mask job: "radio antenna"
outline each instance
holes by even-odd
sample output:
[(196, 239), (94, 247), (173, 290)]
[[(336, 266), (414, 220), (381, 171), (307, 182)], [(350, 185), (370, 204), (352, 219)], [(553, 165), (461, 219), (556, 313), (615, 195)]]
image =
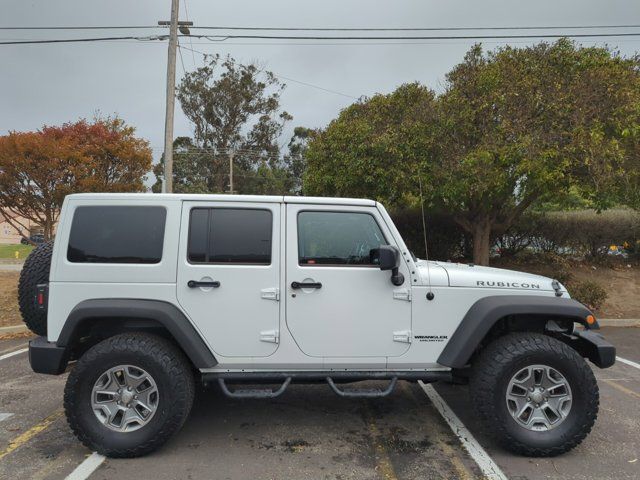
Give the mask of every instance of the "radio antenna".
[(427, 239), (426, 226), (426, 218), (424, 208), (424, 204), (422, 184), (420, 175), (418, 176), (420, 193), (421, 212), (423, 232), (423, 236), (425, 253), (427, 268), (427, 275), (429, 291), (426, 297), (429, 300), (433, 300), (434, 296), (432, 291), (432, 287), (430, 271), (430, 264), (429, 259)]

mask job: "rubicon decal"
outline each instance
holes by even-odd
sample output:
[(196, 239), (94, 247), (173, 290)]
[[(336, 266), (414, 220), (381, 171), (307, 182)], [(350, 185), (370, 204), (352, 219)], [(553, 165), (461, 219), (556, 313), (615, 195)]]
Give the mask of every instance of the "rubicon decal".
[(518, 282), (486, 281), (476, 281), (476, 285), (482, 287), (512, 288), (537, 289), (541, 288), (539, 284), (533, 284), (524, 282), (522, 283)]

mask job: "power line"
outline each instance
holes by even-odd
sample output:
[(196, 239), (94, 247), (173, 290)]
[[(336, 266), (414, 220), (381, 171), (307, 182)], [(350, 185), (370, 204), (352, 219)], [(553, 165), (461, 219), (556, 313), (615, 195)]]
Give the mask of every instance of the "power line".
[[(188, 23), (189, 21), (189, 15), (188, 11), (187, 0), (183, 0), (184, 5), (185, 9), (185, 18)], [(195, 55), (193, 51), (192, 52), (192, 57), (194, 68), (196, 68), (196, 64)], [(189, 42), (191, 47), (193, 48), (193, 45), (192, 40), (190, 37)]]
[(179, 55), (182, 69), (184, 75), (186, 75), (186, 70), (184, 64), (183, 56), (182, 53), (182, 49), (179, 42), (177, 43), (178, 51)]
[[(306, 41), (307, 42), (281, 41), (264, 42), (242, 41), (227, 41), (223, 42), (197, 41), (192, 42), (193, 45), (210, 45), (215, 44), (217, 48), (256, 46), (264, 47), (285, 46), (289, 47), (306, 46), (313, 47), (317, 46), (322, 47), (357, 46), (361, 47), (380, 46), (427, 46), (450, 45), (459, 45), (466, 44), (466, 40), (457, 40), (431, 40), (407, 42), (401, 41), (375, 42), (371, 41), (367, 42), (348, 41), (336, 42)], [(521, 39), (517, 40), (483, 40), (482, 43), (487, 45), (492, 44), (500, 45), (504, 44), (513, 45), (523, 45), (530, 44), (532, 40)], [(157, 42), (126, 40), (114, 41), (110, 43), (116, 43), (146, 45), (159, 45), (162, 43)], [(616, 40), (616, 45), (620, 43), (637, 43), (638, 39), (631, 37), (626, 38), (620, 38)], [(604, 40), (592, 39), (581, 39), (579, 44), (602, 44)]]
[(230, 154), (234, 154), (238, 157), (256, 160), (283, 160), (285, 156), (281, 153), (269, 152), (257, 148), (253, 150), (240, 148), (224, 148), (220, 149), (205, 147), (180, 147), (175, 150), (176, 155), (186, 155), (191, 156), (202, 155), (215, 157), (216, 156), (226, 157)]
[(330, 93), (357, 100), (359, 98), (354, 96), (346, 94), (333, 90), (322, 87), (316, 85), (301, 81), (297, 80), (274, 73), (274, 76), (281, 78), (285, 80), (299, 84), (310, 87)]
[(38, 44), (72, 43), (79, 43), (98, 42), (118, 40), (132, 40), (143, 41), (164, 40), (168, 39), (168, 35), (161, 35), (157, 36), (145, 36), (147, 37), (133, 36), (107, 37), (81, 38), (65, 39), (26, 40), (8, 41), (0, 41), (0, 45), (15, 45)]
[(310, 36), (288, 35), (238, 35), (234, 34), (224, 35), (190, 35), (194, 38), (204, 38), (213, 42), (223, 42), (228, 39), (295, 40), (407, 40), (471, 40), (494, 39), (524, 39), (547, 38), (559, 38), (563, 37), (574, 38), (597, 37), (631, 37), (640, 36), (640, 32), (621, 32), (619, 33), (598, 33), (576, 34), (537, 34), (515, 35), (462, 35), (440, 36), (324, 36), (318, 35)]
[[(316, 85), (302, 81), (298, 80), (278, 74), (271, 71), (272, 74), (277, 77), (285, 80), (299, 84), (334, 94), (353, 99), (357, 100), (359, 98), (354, 96), (337, 91), (329, 89)], [(183, 48), (206, 56), (207, 53), (179, 45), (179, 48)]]
[(187, 146), (183, 146), (177, 147), (181, 150), (208, 151), (221, 153), (237, 152), (263, 153), (268, 154), (263, 147), (251, 146), (250, 145), (242, 147), (219, 147), (211, 146), (211, 147), (192, 145)]
[[(578, 29), (615, 29), (640, 28), (640, 24), (616, 24), (612, 25), (553, 25), (531, 26), (485, 26), (473, 27), (469, 26), (463, 27), (265, 27), (251, 26), (247, 27), (239, 26), (200, 26), (191, 28), (215, 30), (229, 30), (234, 31), (238, 30), (253, 31), (375, 31), (465, 31), (473, 30), (480, 31), (494, 30), (498, 31), (511, 30), (550, 30), (567, 29), (571, 30)], [(98, 30), (121, 29), (150, 29), (167, 28), (154, 25), (103, 26), (94, 25), (90, 26), (10, 26), (0, 27), (0, 30)], [(185, 12), (188, 16), (187, 8), (185, 0)]]
[[(178, 37), (203, 38), (212, 42), (223, 42), (228, 39), (295, 40), (311, 41), (316, 40), (358, 40), (362, 41), (379, 40), (383, 41), (404, 40), (472, 40), (495, 39), (526, 39), (549, 38), (594, 38), (617, 37), (640, 37), (640, 32), (621, 32), (619, 33), (557, 34), (498, 35), (467, 35), (445, 36), (316, 36), (280, 35), (238, 35), (234, 34), (226, 35), (180, 35)], [(139, 37), (133, 36), (86, 38), (60, 39), (35, 40), (1, 41), (0, 45), (41, 44), (66, 43), (95, 42), (118, 40), (166, 40), (169, 35), (157, 35), (155, 36)]]
[(115, 29), (113, 30), (122, 29), (164, 29), (164, 26), (134, 25), (128, 26), (29, 26), (7, 27), (0, 27), (0, 30), (104, 30)]
[(241, 148), (225, 148), (195, 147), (179, 147), (176, 151), (188, 154), (199, 154), (222, 155), (227, 155), (230, 153), (241, 155), (278, 158), (280, 154), (273, 152), (267, 152), (262, 149), (257, 148), (253, 149)]
[(495, 30), (499, 31), (510, 30), (534, 30), (583, 29), (615, 29), (640, 28), (640, 25), (580, 25), (574, 26), (566, 25), (564, 26), (518, 26), (512, 27), (506, 26), (458, 27), (249, 27), (227, 26), (203, 26), (193, 27), (199, 29), (222, 30), (271, 31), (467, 31), (471, 30), (480, 31)]

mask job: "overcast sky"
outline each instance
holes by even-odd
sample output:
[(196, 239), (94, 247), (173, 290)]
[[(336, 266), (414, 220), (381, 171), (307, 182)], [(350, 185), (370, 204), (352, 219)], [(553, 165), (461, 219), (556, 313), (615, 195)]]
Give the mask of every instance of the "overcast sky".
[[(117, 114), (137, 128), (138, 134), (151, 142), (156, 160), (161, 153), (163, 141), (167, 42), (122, 41), (99, 43), (10, 46), (0, 45), (0, 135), (12, 130), (34, 130), (45, 124), (56, 124), (92, 116), (97, 111), (107, 114)], [(243, 1), (185, 0), (180, 1), (180, 20), (187, 18), (200, 26), (339, 27), (477, 27), (554, 25), (559, 26), (640, 24), (640, 0), (448, 1), (438, 0), (372, 1), (327, 0), (319, 1)], [(322, 127), (358, 96), (389, 92), (404, 82), (419, 81), (437, 90), (442, 90), (444, 74), (460, 61), (474, 40), (451, 40), (400, 42), (394, 45), (369, 42), (365, 45), (330, 45), (326, 40), (303, 46), (300, 42), (231, 40), (214, 44), (205, 40), (193, 40), (193, 45), (183, 38), (182, 45), (209, 53), (230, 54), (241, 62), (258, 61), (278, 75), (338, 92), (342, 95), (284, 80), (288, 85), (282, 97), (283, 107), (295, 117), (287, 133), (295, 126)], [(0, 26), (155, 25), (158, 20), (169, 19), (170, 0), (117, 0), (101, 1), (79, 0), (1, 0)], [(80, 32), (24, 31), (0, 31), (1, 39), (82, 37), (156, 33), (152, 31), (84, 31)], [(640, 50), (640, 37), (581, 40), (584, 45), (609, 43), (628, 56)], [(191, 134), (190, 125), (176, 104), (175, 136)], [(189, 71), (202, 64), (202, 56), (183, 51), (184, 68)], [(482, 42), (490, 50), (508, 41), (491, 40)], [(511, 44), (524, 45), (536, 40), (510, 40)], [(184, 73), (178, 58), (178, 78)], [(420, 32), (404, 32), (413, 36)]]

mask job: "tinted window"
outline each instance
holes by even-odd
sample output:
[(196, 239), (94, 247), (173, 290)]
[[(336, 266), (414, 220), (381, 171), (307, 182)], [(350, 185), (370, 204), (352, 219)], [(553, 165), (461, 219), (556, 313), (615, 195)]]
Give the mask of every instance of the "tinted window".
[(188, 255), (189, 261), (196, 263), (233, 263), (267, 265), (271, 264), (272, 213), (267, 210), (220, 208), (196, 208), (191, 211), (189, 234)]
[(376, 221), (371, 215), (365, 213), (308, 211), (298, 213), (298, 252), (300, 265), (372, 265), (369, 255), (370, 250), (387, 243)]
[(189, 232), (189, 244), (188, 248), (189, 260), (193, 262), (205, 262), (207, 257), (207, 244), (209, 224), (209, 209), (193, 209), (191, 213)]
[(145, 264), (158, 263), (162, 258), (166, 213), (165, 207), (131, 206), (84, 206), (76, 208), (72, 223), (68, 247), (67, 257), (70, 262), (85, 263), (141, 263)]

